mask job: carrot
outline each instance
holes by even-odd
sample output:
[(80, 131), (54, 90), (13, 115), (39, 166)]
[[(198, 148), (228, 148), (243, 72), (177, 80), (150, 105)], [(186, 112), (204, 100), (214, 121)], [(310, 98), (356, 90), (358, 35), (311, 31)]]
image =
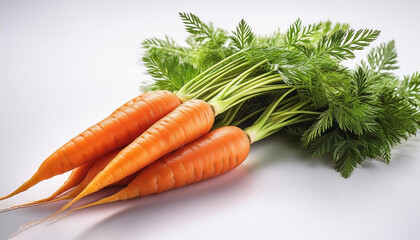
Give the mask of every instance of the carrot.
[(131, 142), (158, 120), (173, 110), (181, 103), (175, 94), (168, 91), (154, 91), (136, 98), (128, 102), (118, 109), (105, 119), (89, 128), (65, 144), (46, 159), (32, 177), (10, 194), (1, 198), (0, 200), (8, 198), (28, 189), (41, 181), (66, 172), (70, 170), (99, 158), (112, 151), (127, 145)]
[(57, 213), (62, 211), (81, 198), (91, 193), (95, 192), (128, 176), (136, 172), (165, 155), (198, 138), (208, 132), (212, 126), (214, 121), (214, 113), (210, 104), (201, 100), (190, 100), (182, 104), (169, 114), (158, 121), (138, 138), (117, 155), (89, 184), (79, 195), (57, 212)]
[(210, 132), (200, 138), (169, 154), (157, 161), (151, 164), (140, 173), (136, 177), (128, 186), (115, 194), (93, 203), (82, 206), (71, 211), (68, 213), (92, 206), (112, 202), (153, 194), (177, 188), (200, 181), (217, 176), (230, 170), (236, 167), (242, 163), (248, 155), (250, 148), (250, 142), (246, 133), (238, 127), (228, 126)]

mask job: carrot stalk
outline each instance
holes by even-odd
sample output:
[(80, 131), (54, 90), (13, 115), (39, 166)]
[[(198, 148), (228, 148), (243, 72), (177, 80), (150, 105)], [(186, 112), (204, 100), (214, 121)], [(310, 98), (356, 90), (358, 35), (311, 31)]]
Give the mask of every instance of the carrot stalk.
[(140, 96), (128, 102), (118, 109), (105, 119), (89, 128), (65, 144), (46, 159), (32, 177), (14, 191), (6, 196), (0, 198), (0, 200), (6, 199), (19, 193), (25, 191), (39, 182), (60, 174), (64, 173), (77, 167), (95, 160), (114, 150), (127, 145), (135, 139), (158, 120), (180, 105), (180, 101), (176, 95), (168, 91), (155, 91)]

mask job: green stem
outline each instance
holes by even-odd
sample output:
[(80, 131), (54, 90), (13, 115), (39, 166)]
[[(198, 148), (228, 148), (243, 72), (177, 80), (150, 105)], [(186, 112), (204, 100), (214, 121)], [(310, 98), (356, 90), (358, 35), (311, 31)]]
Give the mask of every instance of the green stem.
[[(250, 139), (251, 143), (262, 139), (278, 131), (284, 127), (290, 125), (305, 121), (314, 120), (321, 113), (313, 111), (301, 110), (311, 102), (307, 101), (301, 103), (296, 95), (291, 97), (287, 99), (283, 102), (282, 100), (296, 88), (293, 88), (287, 92), (282, 95), (277, 101), (273, 102), (251, 127), (249, 127), (244, 130), (248, 135)], [(293, 99), (293, 101), (289, 100)]]
[(209, 88), (203, 88), (200, 90), (194, 93), (194, 98), (203, 99), (201, 100), (207, 101), (206, 99), (210, 98), (219, 92), (223, 87), (225, 85), (231, 80), (229, 79), (224, 79), (224, 81), (218, 83), (210, 86)]
[(215, 98), (217, 99), (218, 98), (223, 99), (226, 94), (231, 90), (231, 87), (235, 85), (239, 82), (244, 79), (256, 69), (268, 61), (269, 60), (263, 60), (252, 67), (248, 69), (242, 73), (225, 87)]
[(232, 122), (237, 115), (238, 112), (242, 107), (244, 103), (243, 101), (240, 105), (235, 108), (231, 109), (229, 109), (222, 120), (218, 123), (214, 125), (212, 129), (216, 129), (221, 127), (224, 126), (232, 125)]
[(302, 114), (306, 114), (319, 115), (320, 113), (321, 112), (307, 111), (291, 111), (287, 112), (283, 112), (275, 114), (274, 113), (272, 117), (275, 118), (273, 117), (278, 117), (290, 115)]
[(230, 55), (230, 56), (225, 58), (221, 61), (215, 64), (201, 73), (197, 76), (185, 84), (177, 93), (184, 94), (188, 92), (186, 90), (193, 85), (198, 83), (196, 82), (200, 82), (200, 78), (201, 78), (209, 73), (213, 70), (222, 65), (233, 58), (239, 55), (244, 51), (242, 50), (234, 54)]
[[(225, 79), (224, 77), (229, 74), (232, 74), (232, 72), (235, 76), (234, 71), (242, 68), (248, 64), (250, 64), (246, 62), (239, 65), (229, 69), (229, 64), (220, 69), (206, 77), (206, 81), (200, 81), (198, 82), (189, 89), (188, 88), (188, 92), (193, 93), (196, 91), (199, 91), (199, 89), (203, 89), (214, 84), (221, 79)], [(232, 61), (232, 66), (233, 64), (237, 62), (233, 62)]]
[(236, 121), (231, 123), (231, 125), (236, 126), (237, 126), (251, 118), (260, 113), (264, 111), (265, 109), (263, 108), (261, 108), (247, 115)]
[(231, 97), (223, 99), (220, 99), (214, 98), (208, 101), (209, 104), (212, 105), (216, 115), (221, 113), (234, 106), (241, 102), (246, 101), (246, 100), (263, 94), (269, 92), (276, 91), (276, 90), (292, 88), (292, 87), (288, 85), (283, 84), (281, 85), (261, 86), (258, 88), (246, 89), (243, 91), (235, 94)]
[[(251, 80), (252, 81), (252, 85), (254, 86), (262, 82), (266, 83), (266, 84), (274, 82), (277, 80), (281, 80), (279, 81), (283, 80), (277, 76), (273, 75), (269, 76), (268, 75), (272, 74), (269, 72), (267, 72), (256, 77)], [(236, 92), (234, 91), (242, 90), (249, 85), (249, 81), (247, 81), (245, 82), (240, 84), (235, 86), (236, 87), (232, 87), (231, 92)], [(271, 82), (268, 81), (270, 78), (275, 80)]]

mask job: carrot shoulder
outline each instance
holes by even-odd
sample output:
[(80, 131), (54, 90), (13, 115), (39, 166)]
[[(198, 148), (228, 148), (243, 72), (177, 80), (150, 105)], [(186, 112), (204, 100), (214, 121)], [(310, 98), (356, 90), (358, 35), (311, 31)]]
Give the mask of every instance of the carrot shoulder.
[(182, 104), (169, 114), (158, 121), (122, 151), (107, 165), (105, 169), (98, 174), (81, 193), (68, 204), (59, 211), (64, 210), (77, 200), (89, 194), (97, 191), (126, 177), (136, 172), (145, 167), (154, 161), (169, 153), (198, 138), (208, 132), (212, 126), (214, 121), (214, 114), (210, 105), (202, 100), (191, 100)]
[(65, 144), (46, 159), (32, 177), (17, 189), (5, 197), (0, 198), (2, 200), (24, 191), (41, 181), (66, 172), (77, 167), (95, 160), (114, 150), (127, 145), (135, 139), (158, 120), (169, 113), (182, 103), (176, 95), (168, 91), (155, 91), (136, 98), (128, 102), (118, 109), (105, 119), (89, 128)]
[(93, 203), (77, 208), (72, 211), (105, 203), (129, 199), (161, 192), (176, 188), (217, 176), (230, 170), (236, 167), (242, 163), (248, 155), (250, 148), (250, 143), (248, 137), (244, 131), (236, 127), (229, 126), (220, 128), (209, 133), (155, 162), (151, 164), (138, 174), (134, 180), (125, 188), (113, 195)]

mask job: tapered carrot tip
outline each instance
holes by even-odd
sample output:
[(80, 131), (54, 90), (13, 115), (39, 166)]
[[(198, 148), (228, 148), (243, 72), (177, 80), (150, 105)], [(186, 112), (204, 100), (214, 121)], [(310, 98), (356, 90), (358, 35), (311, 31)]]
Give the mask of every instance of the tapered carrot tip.
[(39, 176), (38, 171), (29, 179), (29, 180), (24, 183), (19, 187), (11, 193), (5, 196), (0, 198), (0, 200), (3, 200), (9, 198), (22, 192), (25, 191), (31, 187), (35, 185), (44, 179)]
[(13, 238), (19, 234), (25, 231), (42, 223), (51, 217), (52, 216), (49, 216), (45, 218), (40, 220), (32, 221), (21, 226), (19, 230), (15, 233), (14, 233), (8, 237), (10, 238)]
[[(68, 216), (76, 211), (84, 209), (90, 207), (102, 204), (119, 201), (122, 200), (129, 199), (127, 198), (121, 198), (120, 194), (115, 194), (108, 197), (102, 199), (95, 202), (78, 207), (71, 210), (62, 216), (55, 218), (52, 217), (63, 211), (66, 209), (61, 209), (57, 212), (47, 218), (51, 218), (52, 221), (58, 221)], [(119, 192), (123, 192), (126, 190), (124, 189)], [(127, 196), (129, 195), (124, 195)]]
[(114, 194), (114, 195), (107, 197), (92, 203), (81, 206), (71, 210), (63, 216), (58, 218), (57, 220), (59, 220), (68, 216), (76, 211), (86, 208), (102, 204), (106, 203), (115, 202), (121, 200), (117, 194)]
[(97, 190), (93, 190), (85, 188), (79, 195), (74, 198), (68, 203), (55, 213), (52, 215), (51, 216), (57, 215), (59, 213), (65, 210), (69, 207), (74, 203), (83, 197), (95, 192)]
[(19, 205), (10, 207), (9, 208), (1, 209), (0, 212), (1, 213), (10, 211), (18, 209), (30, 207), (37, 206), (41, 205), (55, 202), (68, 199), (65, 195), (64, 197), (62, 197), (54, 199), (49, 197), (50, 198), (47, 198), (29, 203)]

